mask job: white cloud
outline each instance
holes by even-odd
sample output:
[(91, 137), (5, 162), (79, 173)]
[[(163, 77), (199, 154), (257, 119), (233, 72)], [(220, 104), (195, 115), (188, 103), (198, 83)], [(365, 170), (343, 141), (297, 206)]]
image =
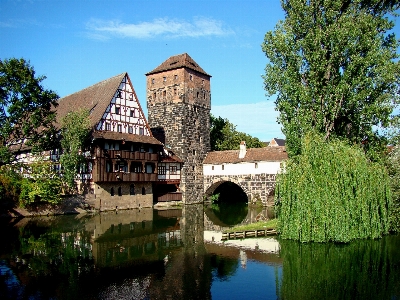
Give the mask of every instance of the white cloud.
[(234, 32), (228, 28), (224, 27), (221, 21), (203, 17), (195, 17), (191, 23), (189, 21), (165, 18), (156, 19), (150, 22), (132, 23), (125, 23), (118, 21), (107, 21), (96, 19), (91, 19), (86, 25), (89, 37), (93, 37), (105, 39), (112, 36), (132, 38), (136, 38), (139, 39), (156, 37), (162, 35), (169, 38), (184, 37), (222, 36), (223, 35), (233, 34)]
[(218, 105), (213, 105), (211, 113), (216, 117), (226, 118), (235, 125), (237, 130), (251, 135), (258, 138), (263, 141), (270, 141), (273, 137), (284, 138), (283, 134), (281, 131), (281, 126), (276, 122), (278, 113), (275, 109), (275, 105), (273, 101), (265, 101), (265, 102), (242, 104)]

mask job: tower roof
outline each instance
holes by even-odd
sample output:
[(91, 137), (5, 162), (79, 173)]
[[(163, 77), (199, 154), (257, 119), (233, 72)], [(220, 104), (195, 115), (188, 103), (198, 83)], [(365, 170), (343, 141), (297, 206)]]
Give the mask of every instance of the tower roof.
[(183, 53), (183, 54), (172, 56), (165, 61), (153, 70), (145, 74), (146, 76), (170, 70), (181, 68), (187, 68), (198, 72), (208, 76), (212, 77), (202, 69), (187, 53)]

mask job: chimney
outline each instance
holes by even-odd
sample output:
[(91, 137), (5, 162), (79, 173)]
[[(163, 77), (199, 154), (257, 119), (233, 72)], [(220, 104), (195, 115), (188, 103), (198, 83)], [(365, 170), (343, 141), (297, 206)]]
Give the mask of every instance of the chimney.
[(246, 142), (244, 141), (243, 140), (240, 144), (239, 158), (244, 158), (246, 155)]

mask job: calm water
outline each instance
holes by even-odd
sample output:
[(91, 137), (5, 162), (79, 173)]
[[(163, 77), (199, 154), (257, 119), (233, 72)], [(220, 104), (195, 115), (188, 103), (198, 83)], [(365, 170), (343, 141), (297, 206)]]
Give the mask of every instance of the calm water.
[[(236, 213), (231, 211), (225, 216), (223, 208), (205, 209), (201, 206), (187, 206), (182, 209), (170, 210), (157, 210), (147, 209), (104, 213), (93, 216), (65, 216), (24, 219), (8, 224), (1, 224), (0, 265), (0, 299), (210, 299), (400, 299), (400, 236), (388, 236), (378, 241), (359, 241), (348, 244), (304, 244), (267, 238), (221, 241), (221, 230), (233, 222), (251, 222), (268, 217), (269, 211), (252, 211), (239, 207)], [(233, 218), (232, 213), (243, 216)]]

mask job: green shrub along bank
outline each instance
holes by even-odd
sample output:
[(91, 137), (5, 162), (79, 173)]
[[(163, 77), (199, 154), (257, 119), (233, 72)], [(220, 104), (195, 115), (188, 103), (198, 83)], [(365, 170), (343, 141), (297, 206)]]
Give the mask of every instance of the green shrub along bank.
[(338, 140), (327, 142), (317, 134), (308, 134), (302, 140), (302, 154), (288, 160), (284, 168), (284, 172), (277, 177), (277, 195), (278, 229), (283, 239), (291, 239), (303, 242), (325, 242), (329, 241), (342, 242), (348, 242), (354, 239), (367, 238), (378, 238), (389, 232), (389, 214), (391, 206), (391, 197), (389, 177), (384, 166), (369, 161), (360, 147), (352, 146)]

